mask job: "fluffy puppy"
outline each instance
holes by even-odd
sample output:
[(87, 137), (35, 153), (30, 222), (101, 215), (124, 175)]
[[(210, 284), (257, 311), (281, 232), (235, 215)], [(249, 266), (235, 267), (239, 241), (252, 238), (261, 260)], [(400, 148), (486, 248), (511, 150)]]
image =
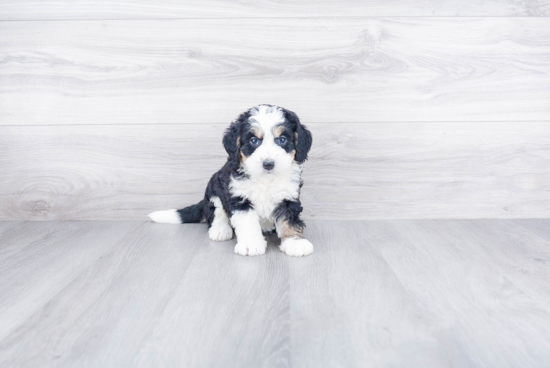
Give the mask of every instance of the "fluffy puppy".
[(180, 210), (170, 210), (154, 212), (148, 215), (153, 221), (161, 223), (195, 223), (206, 221), (209, 225), (209, 238), (214, 241), (225, 241), (233, 238), (233, 228), (238, 239), (234, 250), (237, 254), (251, 256), (265, 254), (267, 244), (262, 232), (275, 231), (281, 240), (280, 250), (292, 256), (304, 256), (313, 252), (313, 246), (303, 235), (304, 222), (299, 218), (302, 208), (299, 198), (302, 183), (301, 179), (302, 167), (312, 143), (311, 133), (303, 126), (295, 113), (280, 107), (271, 105), (258, 105), (243, 113), (230, 125), (223, 138), (223, 144), (228, 154), (228, 162), (209, 180), (204, 199), (198, 203)]

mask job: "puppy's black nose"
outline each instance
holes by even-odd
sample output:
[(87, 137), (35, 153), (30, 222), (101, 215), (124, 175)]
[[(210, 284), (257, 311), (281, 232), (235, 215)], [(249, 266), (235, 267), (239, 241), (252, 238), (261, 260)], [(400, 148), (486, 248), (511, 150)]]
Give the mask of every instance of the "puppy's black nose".
[(269, 171), (273, 169), (275, 165), (274, 161), (264, 161), (263, 164), (264, 169)]

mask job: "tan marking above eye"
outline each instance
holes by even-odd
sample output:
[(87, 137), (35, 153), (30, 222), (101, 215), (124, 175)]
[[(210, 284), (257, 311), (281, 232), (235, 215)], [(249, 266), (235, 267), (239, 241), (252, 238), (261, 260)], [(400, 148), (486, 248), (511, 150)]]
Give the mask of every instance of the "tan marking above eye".
[(262, 139), (263, 137), (263, 132), (261, 128), (256, 126), (252, 126), (254, 127), (251, 127), (251, 131), (258, 139)]
[(277, 138), (283, 133), (285, 129), (283, 125), (279, 125), (275, 127), (274, 126), (273, 131), (274, 137)]

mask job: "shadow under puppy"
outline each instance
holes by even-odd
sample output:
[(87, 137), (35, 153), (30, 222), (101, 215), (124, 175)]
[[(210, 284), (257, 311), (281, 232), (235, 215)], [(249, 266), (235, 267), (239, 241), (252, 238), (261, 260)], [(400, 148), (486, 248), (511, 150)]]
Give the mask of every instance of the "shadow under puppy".
[(281, 240), (280, 250), (292, 256), (304, 256), (313, 252), (313, 246), (303, 235), (304, 222), (299, 218), (302, 208), (299, 198), (302, 183), (301, 179), (302, 167), (312, 143), (311, 133), (301, 124), (297, 115), (293, 112), (277, 106), (269, 105), (258, 105), (241, 114), (228, 128), (223, 138), (223, 144), (229, 156), (226, 164), (209, 180), (204, 199), (198, 203), (180, 210), (168, 210), (154, 212), (148, 215), (153, 221), (161, 223), (195, 223), (206, 221), (209, 225), (209, 238), (214, 241), (225, 241), (233, 238), (233, 228), (238, 239), (234, 250), (237, 254), (251, 256), (265, 254), (267, 244), (262, 232), (275, 231)]

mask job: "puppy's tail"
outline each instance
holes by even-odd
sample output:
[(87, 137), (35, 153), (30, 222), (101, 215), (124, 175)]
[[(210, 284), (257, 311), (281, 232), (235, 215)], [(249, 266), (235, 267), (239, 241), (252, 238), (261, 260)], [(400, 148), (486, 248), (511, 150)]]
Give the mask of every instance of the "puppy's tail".
[(179, 210), (173, 209), (153, 212), (148, 215), (149, 218), (155, 222), (160, 223), (176, 224), (189, 223), (198, 223), (202, 221), (204, 217), (203, 213), (204, 203), (204, 199), (202, 201), (196, 204)]

